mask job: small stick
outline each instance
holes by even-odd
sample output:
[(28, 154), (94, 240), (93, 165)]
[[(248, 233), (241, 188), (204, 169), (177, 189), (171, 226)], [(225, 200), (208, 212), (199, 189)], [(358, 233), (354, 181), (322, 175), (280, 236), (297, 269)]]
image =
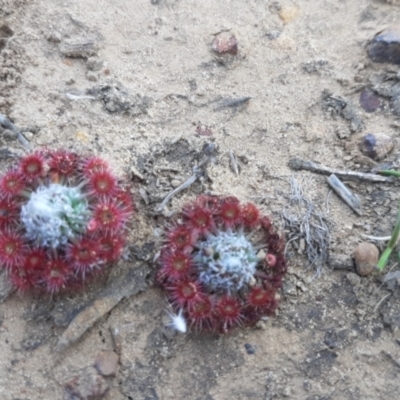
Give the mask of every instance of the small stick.
[(70, 100), (79, 100), (84, 99), (97, 100), (97, 98), (93, 96), (87, 95), (76, 95), (72, 93), (65, 93), (65, 97)]
[(381, 298), (375, 306), (373, 312), (374, 315), (378, 309), (384, 301), (392, 295), (390, 292), (389, 294), (387, 294)]
[(183, 183), (176, 188), (169, 192), (160, 205), (155, 209), (156, 213), (161, 213), (166, 205), (175, 195), (189, 187), (198, 179), (204, 174), (203, 168), (214, 158), (211, 156), (209, 156), (197, 166), (194, 166), (192, 170), (193, 174)]
[(336, 192), (341, 199), (352, 208), (355, 213), (362, 216), (362, 208), (361, 203), (358, 197), (349, 190), (336, 176), (337, 175), (331, 174), (327, 180), (332, 189)]
[(233, 151), (234, 150), (229, 150), (230, 165), (233, 171), (236, 175), (239, 175), (239, 166), (237, 162), (236, 157)]
[(363, 181), (380, 182), (384, 182), (388, 183), (393, 182), (393, 178), (370, 173), (365, 173), (354, 171), (349, 171), (339, 170), (297, 158), (292, 158), (289, 162), (288, 166), (292, 169), (297, 170), (306, 170), (327, 175), (335, 174), (338, 177), (344, 179), (356, 181), (360, 180)]
[(30, 150), (31, 146), (29, 142), (21, 132), (8, 118), (1, 114), (0, 115), (0, 125), (1, 125), (5, 128), (13, 131), (17, 134), (17, 138), (22, 145), (28, 150)]
[(114, 328), (111, 326), (109, 327), (110, 331), (113, 345), (114, 350), (116, 354), (121, 355), (122, 349), (122, 337), (120, 333), (118, 328)]
[(361, 234), (362, 237), (370, 240), (379, 241), (386, 241), (390, 240), (391, 236), (387, 236), (381, 237), (369, 235)]
[(245, 97), (241, 98), (233, 99), (228, 99), (221, 102), (220, 105), (216, 106), (214, 109), (214, 111), (219, 111), (224, 109), (225, 108), (229, 108), (236, 109), (240, 106), (242, 106), (248, 103), (251, 98), (252, 97)]

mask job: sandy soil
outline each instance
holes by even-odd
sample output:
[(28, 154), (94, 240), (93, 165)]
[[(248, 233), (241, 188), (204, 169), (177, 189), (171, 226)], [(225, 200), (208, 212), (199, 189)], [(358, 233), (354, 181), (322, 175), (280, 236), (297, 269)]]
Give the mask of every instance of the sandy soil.
[[(100, 350), (113, 348), (109, 327), (118, 328), (123, 341), (118, 375), (103, 382), (110, 387), (104, 399), (314, 399), (391, 399), (399, 397), (400, 291), (396, 282), (384, 286), (378, 274), (361, 278), (354, 273), (350, 257), (355, 246), (362, 241), (362, 234), (389, 235), (394, 222), (399, 196), (395, 184), (349, 183), (364, 205), (364, 216), (358, 216), (334, 194), (330, 195), (326, 177), (309, 172), (293, 172), (288, 166), (289, 159), (295, 156), (337, 168), (368, 171), (375, 163), (360, 154), (356, 143), (366, 132), (383, 132), (394, 138), (395, 148), (387, 160), (395, 160), (399, 147), (399, 121), (383, 97), (381, 109), (367, 114), (359, 105), (360, 90), (373, 84), (381, 73), (398, 72), (398, 67), (370, 62), (364, 47), (375, 33), (400, 19), (400, 6), (377, 0), (220, 1), (166, 0), (63, 0), (0, 0), (0, 111), (22, 129), (33, 148), (46, 146), (93, 152), (107, 159), (120, 174), (130, 175), (132, 165), (142, 177), (132, 176), (138, 211), (130, 233), (132, 246), (129, 261), (118, 263), (111, 275), (83, 293), (47, 298), (11, 295), (0, 304), (0, 399), (79, 399), (66, 391), (66, 383), (93, 364)], [(340, 263), (319, 266), (322, 273), (318, 277), (300, 248), (288, 247), (290, 269), (282, 293), (279, 315), (252, 329), (239, 329), (225, 336), (165, 336), (162, 321), (164, 297), (152, 283), (156, 236), (165, 218), (154, 216), (154, 208), (171, 189), (190, 176), (194, 162), (202, 157), (206, 143), (215, 143), (217, 150), (216, 162), (207, 168), (207, 176), (171, 201), (168, 212), (204, 191), (256, 201), (282, 225), (280, 213), (288, 203), (290, 177), (295, 177), (304, 193), (330, 222), (330, 256), (342, 257)], [(58, 339), (74, 315), (116, 277), (132, 270), (142, 270), (145, 280), (138, 293), (121, 301), (76, 343), (61, 353), (54, 350)], [(236, 35), (240, 48), (237, 56), (217, 57), (209, 47), (216, 34), (225, 31)], [(327, 92), (345, 99), (355, 112), (347, 119), (329, 109), (323, 99)], [(4, 134), (0, 139), (1, 147), (21, 155), (25, 150), (18, 141)], [(80, 37), (86, 39), (86, 47), (73, 57), (64, 46)], [(228, 152), (232, 151), (238, 161), (239, 171), (233, 171)], [(236, 107), (226, 106), (231, 99), (252, 98)], [(5, 171), (11, 160), (1, 159), (0, 168)], [(207, 127), (212, 136), (202, 135)]]

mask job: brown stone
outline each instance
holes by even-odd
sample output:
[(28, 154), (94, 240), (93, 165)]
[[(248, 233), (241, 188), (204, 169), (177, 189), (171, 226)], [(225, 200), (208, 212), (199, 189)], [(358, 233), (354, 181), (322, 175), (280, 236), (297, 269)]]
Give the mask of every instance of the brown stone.
[(375, 269), (378, 262), (379, 256), (379, 251), (375, 245), (367, 242), (363, 242), (358, 245), (355, 249), (353, 253), (355, 261), (357, 272), (360, 276), (364, 276), (368, 275)]
[(112, 377), (116, 376), (117, 369), (118, 367), (119, 357), (114, 351), (108, 350), (103, 350), (98, 356), (95, 362), (95, 366), (100, 375), (107, 376), (112, 376)]
[(394, 143), (393, 139), (389, 136), (379, 132), (374, 133), (369, 133), (365, 135), (361, 138), (360, 147), (361, 152), (365, 155), (377, 161), (379, 161), (386, 157), (394, 148)]

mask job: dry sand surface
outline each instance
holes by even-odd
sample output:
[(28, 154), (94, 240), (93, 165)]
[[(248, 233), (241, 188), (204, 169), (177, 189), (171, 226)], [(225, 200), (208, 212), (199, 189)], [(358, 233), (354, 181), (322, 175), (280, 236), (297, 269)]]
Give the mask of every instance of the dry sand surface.
[[(357, 215), (329, 189), (325, 176), (305, 171), (293, 171), (287, 164), (295, 156), (338, 169), (368, 172), (377, 163), (361, 154), (357, 144), (364, 134), (382, 132), (393, 138), (394, 148), (384, 162), (396, 162), (399, 146), (400, 119), (392, 112), (388, 95), (380, 97), (381, 107), (369, 114), (359, 105), (360, 92), (366, 88), (389, 88), (399, 82), (399, 66), (373, 63), (367, 56), (365, 45), (377, 32), (400, 20), (398, 1), (360, 0), (234, 1), (190, 0), (0, 0), (0, 112), (21, 128), (33, 149), (45, 146), (98, 154), (108, 160), (116, 171), (131, 178), (138, 211), (129, 232), (129, 256), (83, 293), (69, 293), (52, 297), (10, 294), (0, 305), (0, 400), (107, 399), (111, 400), (234, 399), (395, 399), (400, 391), (400, 290), (395, 279), (382, 285), (382, 273), (361, 277), (355, 273), (351, 258), (354, 247), (364, 240), (362, 235), (389, 236), (396, 217), (399, 194), (395, 183), (348, 182), (363, 204), (363, 216)], [(166, 217), (154, 215), (154, 210), (168, 192), (190, 176), (194, 165), (215, 145), (215, 160), (193, 186), (174, 197), (164, 212), (169, 213), (202, 192), (229, 195), (258, 203), (293, 240), (288, 247), (289, 272), (282, 290), (279, 314), (255, 327), (236, 330), (226, 335), (166, 335), (162, 322), (165, 299), (153, 282), (157, 235)], [(305, 196), (326, 222), (330, 233), (329, 246), (330, 262), (326, 262), (320, 248), (315, 265), (309, 265), (304, 237), (284, 225), (281, 212), (301, 212), (299, 204), (289, 202), (293, 177)], [(74, 316), (92, 300), (119, 288), (115, 283), (127, 274), (134, 282), (115, 307), (96, 322), (78, 341), (60, 352), (56, 349), (58, 340)], [(102, 378), (92, 367), (100, 351), (114, 349), (109, 327), (120, 330), (121, 354), (116, 377)], [(11, 163), (6, 150), (21, 156), (26, 150), (9, 130), (1, 135), (0, 167), (3, 172)], [(221, 32), (236, 35), (239, 53), (220, 57), (211, 50), (212, 40)]]

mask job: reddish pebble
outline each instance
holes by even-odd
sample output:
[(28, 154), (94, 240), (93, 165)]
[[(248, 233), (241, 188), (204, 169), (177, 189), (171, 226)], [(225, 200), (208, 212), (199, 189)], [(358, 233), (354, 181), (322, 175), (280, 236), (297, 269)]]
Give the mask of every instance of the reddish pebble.
[(232, 34), (224, 32), (216, 36), (211, 45), (212, 50), (216, 53), (220, 55), (224, 55), (226, 54), (233, 55), (237, 55), (238, 51), (238, 43), (236, 37)]
[(75, 376), (74, 376), (64, 385), (65, 391), (65, 395), (63, 398), (70, 400), (78, 400), (76, 399), (85, 400), (95, 399), (98, 400), (103, 399), (109, 389), (109, 387), (107, 383), (103, 377), (101, 377), (93, 367), (87, 367), (79, 371)]
[(95, 366), (100, 375), (107, 376), (116, 376), (117, 369), (119, 360), (119, 357), (114, 351), (106, 350), (100, 353), (97, 358), (95, 362)]
[(201, 136), (212, 136), (213, 134), (212, 130), (207, 126), (203, 125), (198, 125), (196, 129), (196, 133)]

